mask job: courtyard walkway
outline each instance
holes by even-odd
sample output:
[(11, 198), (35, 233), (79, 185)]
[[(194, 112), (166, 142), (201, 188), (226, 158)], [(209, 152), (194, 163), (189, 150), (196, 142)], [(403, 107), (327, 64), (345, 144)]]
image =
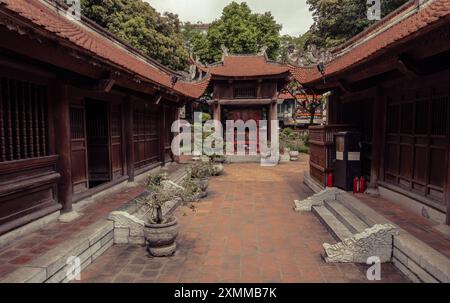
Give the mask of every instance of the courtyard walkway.
[[(167, 258), (150, 258), (143, 246), (114, 246), (81, 273), (82, 282), (367, 282), (366, 275), (367, 266), (350, 264), (326, 264), (320, 256), (323, 242), (335, 243), (327, 231), (311, 213), (297, 213), (293, 211), (293, 200), (307, 197), (313, 193), (302, 184), (303, 171), (307, 168), (307, 157), (303, 156), (299, 162), (281, 165), (274, 168), (263, 168), (256, 164), (239, 164), (227, 165), (224, 176), (211, 179), (208, 197), (195, 205), (195, 211), (187, 207), (179, 207), (175, 214), (179, 219), (181, 227), (178, 243), (178, 251), (174, 256)], [(391, 264), (382, 264), (382, 282), (406, 282)]]

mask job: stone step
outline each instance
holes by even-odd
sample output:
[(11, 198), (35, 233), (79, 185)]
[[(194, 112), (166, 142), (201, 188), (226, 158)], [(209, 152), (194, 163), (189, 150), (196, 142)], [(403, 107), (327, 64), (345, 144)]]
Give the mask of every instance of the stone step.
[(313, 206), (312, 211), (319, 219), (325, 226), (336, 240), (340, 242), (348, 238), (353, 236), (353, 233), (341, 222), (324, 206)]
[(370, 227), (374, 226), (376, 224), (393, 224), (391, 222), (371, 208), (365, 205), (355, 197), (347, 193), (340, 194), (336, 194), (336, 201), (340, 203), (348, 209), (352, 213), (367, 225)]
[(343, 224), (354, 234), (360, 233), (369, 227), (365, 222), (364, 222), (357, 216), (347, 208), (339, 202), (335, 200), (325, 200), (324, 203), (325, 207)]

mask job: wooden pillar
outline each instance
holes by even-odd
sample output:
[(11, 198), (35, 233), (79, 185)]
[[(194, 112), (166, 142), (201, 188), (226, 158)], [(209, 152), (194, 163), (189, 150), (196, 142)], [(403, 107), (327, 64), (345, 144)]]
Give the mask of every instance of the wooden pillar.
[(160, 139), (159, 137), (160, 144), (159, 148), (160, 152), (160, 160), (162, 164), (162, 166), (165, 166), (165, 161), (166, 163), (165, 156), (165, 148), (166, 144), (165, 139), (166, 141), (166, 124), (165, 122), (167, 118), (166, 112), (166, 108), (167, 107), (162, 104), (161, 103), (160, 110), (160, 116), (159, 114), (160, 120), (160, 128), (159, 126), (160, 131), (159, 133)]
[(327, 108), (327, 123), (325, 124), (329, 125), (338, 124), (338, 113), (340, 98), (340, 92), (338, 89), (334, 89), (328, 99)]
[(61, 176), (58, 188), (58, 197), (59, 201), (62, 205), (61, 213), (67, 213), (72, 211), (72, 205), (73, 187), (71, 169), (71, 141), (70, 118), (70, 103), (68, 95), (68, 86), (61, 82), (56, 82), (54, 88), (55, 97), (54, 100), (54, 109), (53, 111), (54, 115), (53, 119), (55, 127), (55, 152), (59, 155), (58, 164), (58, 169)]
[(130, 98), (125, 101), (125, 131), (126, 153), (127, 173), (129, 182), (134, 182), (135, 176), (135, 160), (134, 155), (135, 157), (134, 146), (134, 111), (133, 102)]
[(384, 133), (383, 119), (385, 106), (384, 105), (384, 97), (381, 88), (377, 87), (374, 94), (373, 103), (373, 107), (372, 142), (372, 149), (371, 170), (370, 181), (367, 193), (370, 195), (378, 196), (378, 185), (377, 185), (379, 178), (381, 161), (382, 145), (382, 140)]

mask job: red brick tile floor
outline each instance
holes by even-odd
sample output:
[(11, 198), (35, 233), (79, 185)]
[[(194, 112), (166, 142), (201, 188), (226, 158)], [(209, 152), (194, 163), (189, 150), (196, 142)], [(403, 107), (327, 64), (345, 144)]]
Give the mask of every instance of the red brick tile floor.
[(424, 242), (444, 255), (450, 258), (450, 239), (448, 236), (441, 233), (434, 228), (438, 224), (416, 214), (400, 205), (382, 198), (374, 198), (361, 194), (357, 194), (358, 199), (379, 213), (411, 234)]
[(84, 215), (69, 223), (54, 222), (47, 225), (41, 229), (17, 240), (0, 250), (0, 280), (21, 266), (25, 265), (34, 259), (47, 252), (59, 244), (77, 235), (84, 228), (94, 223), (100, 219), (107, 218), (108, 214), (134, 198), (143, 191), (142, 185), (109, 195), (92, 204), (88, 205), (79, 211)]
[[(299, 162), (281, 165), (270, 168), (261, 167), (257, 164), (232, 164), (226, 166), (224, 175), (210, 180), (209, 197), (196, 204), (195, 212), (187, 207), (179, 207), (175, 213), (179, 220), (181, 228), (178, 240), (178, 250), (174, 256), (165, 258), (150, 258), (143, 246), (113, 246), (81, 273), (82, 282), (126, 282), (130, 283), (157, 282), (359, 282), (367, 282), (366, 273), (368, 266), (351, 264), (327, 264), (321, 259), (322, 242), (335, 243), (327, 231), (311, 213), (298, 213), (293, 211), (293, 200), (307, 197), (313, 193), (302, 183), (303, 171), (307, 169), (308, 157), (302, 156)], [(382, 282), (406, 282), (405, 278), (390, 264), (382, 264)]]

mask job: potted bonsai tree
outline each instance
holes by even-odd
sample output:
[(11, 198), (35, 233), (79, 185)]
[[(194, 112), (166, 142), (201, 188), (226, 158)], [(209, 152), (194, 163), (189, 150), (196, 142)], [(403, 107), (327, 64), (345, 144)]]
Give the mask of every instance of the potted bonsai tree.
[(188, 178), (190, 178), (203, 193), (205, 197), (207, 193), (207, 191), (209, 178), (213, 175), (214, 171), (213, 170), (213, 166), (208, 162), (197, 162), (193, 164), (188, 168)]
[(163, 209), (165, 204), (176, 199), (179, 199), (178, 193), (164, 188), (164, 186), (154, 186), (149, 196), (143, 200), (148, 209), (144, 217), (145, 226), (144, 233), (148, 252), (153, 256), (159, 257), (168, 256), (174, 254), (176, 250), (176, 239), (178, 235), (179, 229), (177, 218), (172, 215), (163, 215)]
[(188, 177), (183, 181), (182, 186), (184, 189), (181, 197), (184, 203), (196, 202), (200, 201), (200, 199), (204, 197), (204, 193), (191, 178)]

